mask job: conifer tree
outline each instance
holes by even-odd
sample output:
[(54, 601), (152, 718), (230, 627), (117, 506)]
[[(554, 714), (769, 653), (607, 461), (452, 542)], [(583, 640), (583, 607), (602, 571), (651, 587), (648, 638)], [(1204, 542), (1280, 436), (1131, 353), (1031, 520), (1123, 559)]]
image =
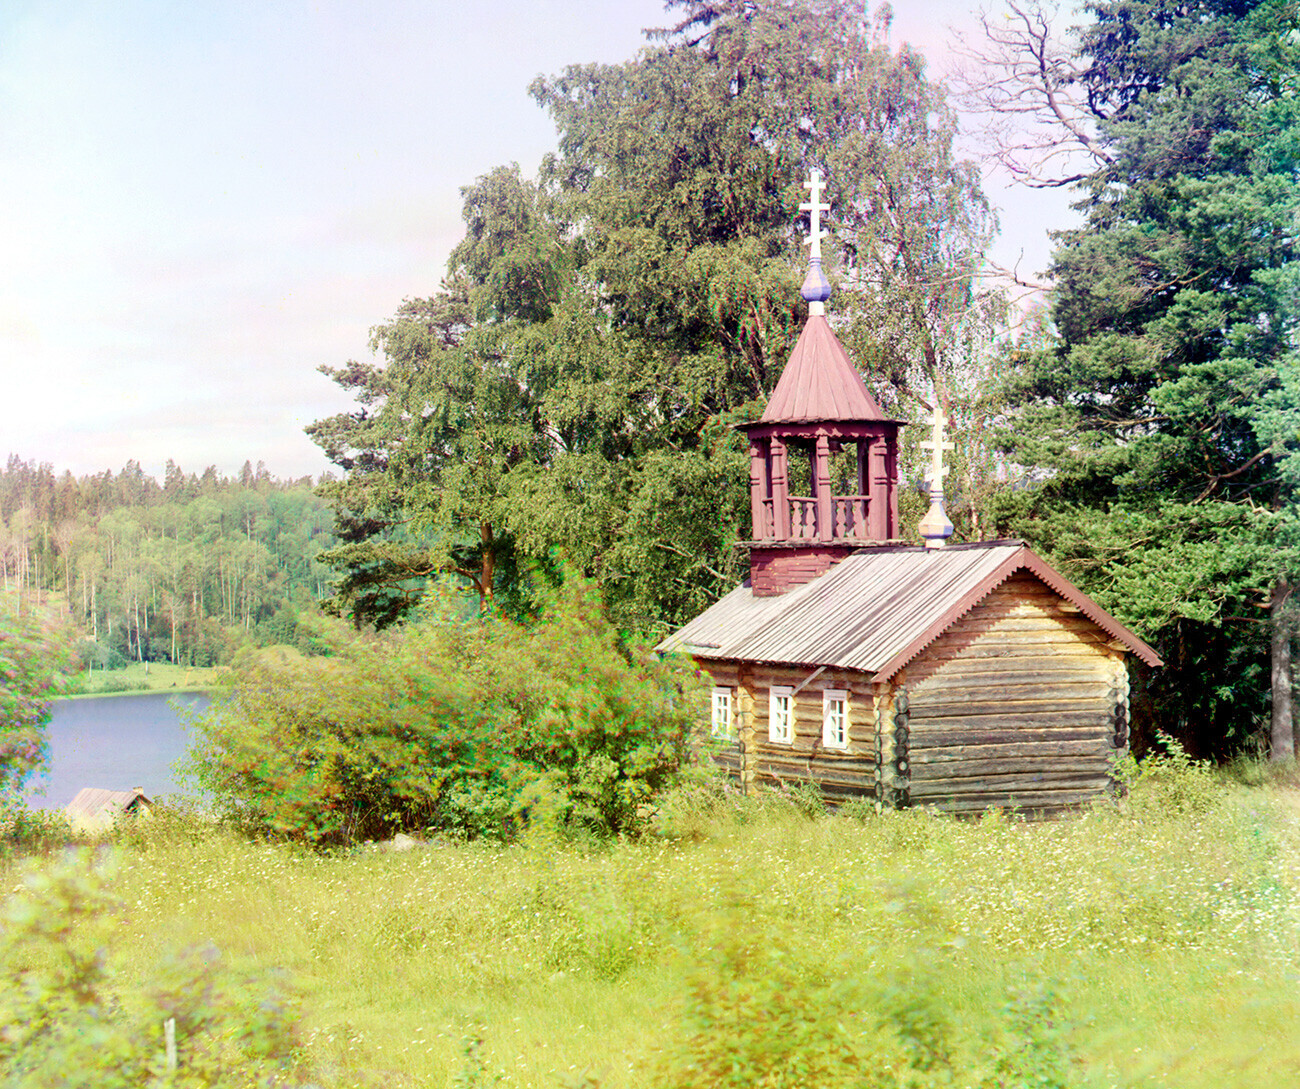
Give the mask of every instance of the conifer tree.
[[(1297, 226), (1300, 222), (1299, 53), (1296, 6), (1288, 2), (1097, 0), (1087, 5), (1074, 70), (1095, 123), (1094, 169), (1076, 184), (1084, 224), (1057, 236), (1052, 310), (1058, 340), (1049, 350), (1030, 354), (1016, 390), (1020, 408), (1009, 444), (1017, 460), (1040, 471), (1041, 487), (1013, 499), (1016, 512), (1005, 524), (1038, 540), (1113, 610), (1155, 641), (1167, 662), (1151, 690), (1164, 711), (1161, 724), (1210, 748), (1236, 746), (1259, 727), (1270, 688), (1265, 663), (1271, 643), (1279, 657), (1289, 648), (1287, 599), (1298, 574), (1296, 486), (1300, 392), (1296, 382)], [(1286, 721), (1289, 693), (1286, 669), (1274, 670), (1273, 708)], [(1272, 737), (1274, 755), (1290, 755), (1289, 726)]]

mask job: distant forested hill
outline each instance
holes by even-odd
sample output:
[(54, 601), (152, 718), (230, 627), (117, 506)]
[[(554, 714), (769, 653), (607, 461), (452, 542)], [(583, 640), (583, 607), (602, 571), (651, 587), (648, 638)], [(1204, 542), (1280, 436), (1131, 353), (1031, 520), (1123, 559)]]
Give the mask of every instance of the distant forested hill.
[(31, 598), (66, 597), (66, 609), (91, 640), (89, 653), (103, 664), (124, 659), (208, 666), (226, 661), (241, 643), (293, 642), (300, 611), (328, 593), (329, 570), (317, 562), (318, 554), (335, 543), (332, 512), (316, 494), (310, 476), (284, 482), (247, 463), (237, 478), (224, 477), (211, 466), (200, 475), (186, 474), (170, 460), (161, 484), (130, 460), (122, 470), (77, 478), (11, 455), (0, 477), (0, 590)]

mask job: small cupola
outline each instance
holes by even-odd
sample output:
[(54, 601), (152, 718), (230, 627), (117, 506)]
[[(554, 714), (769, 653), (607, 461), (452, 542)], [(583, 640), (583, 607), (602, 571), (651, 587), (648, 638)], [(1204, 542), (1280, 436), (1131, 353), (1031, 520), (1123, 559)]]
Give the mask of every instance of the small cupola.
[(760, 420), (743, 426), (750, 443), (752, 538), (750, 547), (752, 591), (759, 596), (775, 595), (820, 575), (851, 552), (867, 544), (893, 542), (898, 539), (897, 472), (898, 421), (884, 415), (826, 320), (825, 304), (832, 290), (821, 269), (821, 213), (830, 209), (819, 200), (824, 182), (815, 170), (806, 184), (811, 199), (800, 207), (810, 213), (810, 267), (801, 292), (810, 307), (806, 324)]

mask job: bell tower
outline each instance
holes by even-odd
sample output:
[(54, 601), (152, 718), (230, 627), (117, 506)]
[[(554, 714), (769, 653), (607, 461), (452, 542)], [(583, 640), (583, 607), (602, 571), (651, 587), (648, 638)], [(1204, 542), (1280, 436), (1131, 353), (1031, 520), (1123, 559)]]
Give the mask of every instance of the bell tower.
[(821, 269), (821, 214), (830, 208), (820, 200), (823, 182), (816, 170), (806, 184), (811, 199), (800, 207), (810, 213), (810, 267), (800, 293), (810, 306), (806, 324), (760, 420), (742, 427), (750, 442), (752, 539), (749, 543), (752, 593), (771, 597), (817, 577), (859, 547), (898, 540), (897, 463), (898, 421), (885, 416), (827, 322), (824, 305), (832, 290)]

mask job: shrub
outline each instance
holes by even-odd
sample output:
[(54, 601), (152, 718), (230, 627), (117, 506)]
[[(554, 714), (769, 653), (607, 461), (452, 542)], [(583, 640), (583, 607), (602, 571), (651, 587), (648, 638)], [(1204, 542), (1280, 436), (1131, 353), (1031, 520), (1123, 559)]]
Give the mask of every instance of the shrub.
[(0, 855), (7, 856), (46, 855), (67, 843), (71, 837), (71, 829), (65, 816), (61, 813), (38, 809), (31, 809), (20, 799), (11, 796), (0, 798)]
[(119, 650), (107, 644), (90, 639), (82, 638), (75, 643), (74, 652), (80, 670), (121, 670), (127, 666), (128, 660)]
[(0, 615), (0, 793), (16, 794), (28, 777), (46, 762), (48, 747), (45, 731), (49, 716), (49, 699), (53, 695), (59, 671), (67, 650), (49, 631), (30, 619)]
[(1048, 985), (1011, 995), (996, 1017), (974, 1032), (959, 1024), (953, 994), (960, 969), (939, 955), (922, 955), (917, 963), (864, 973), (860, 965), (864, 953), (875, 964), (890, 963), (883, 949), (858, 950), (856, 956), (833, 953), (771, 926), (759, 905), (736, 900), (702, 945), (707, 950), (685, 973), (685, 993), (675, 1010), (651, 1083), (671, 1089), (720, 1089), (760, 1085), (774, 1089), (836, 1089), (936, 1089), (941, 1086), (973, 1085), (983, 1089), (1072, 1089), (1079, 1074), (1055, 992)]
[(1218, 807), (1223, 801), (1223, 787), (1213, 767), (1207, 762), (1192, 759), (1180, 743), (1163, 732), (1156, 738), (1163, 751), (1153, 751), (1138, 760), (1129, 755), (1116, 762), (1115, 778), (1128, 792), (1130, 809), (1134, 815), (1151, 818), (1204, 814)]
[(687, 759), (692, 701), (684, 691), (697, 683), (674, 663), (659, 660), (643, 644), (621, 645), (586, 586), (562, 588), (536, 623), (528, 627), (499, 617), (465, 619), (450, 596), (432, 596), (419, 619), (397, 632), (364, 635), (338, 625), (321, 630), (330, 656), (307, 659), (286, 647), (248, 654), (240, 660), (233, 694), (197, 718), (192, 766), (199, 783), (246, 824), (320, 845), (429, 829), (469, 836), (512, 837), (541, 807), (561, 825), (615, 833), (635, 829), (650, 797), (673, 781)]

